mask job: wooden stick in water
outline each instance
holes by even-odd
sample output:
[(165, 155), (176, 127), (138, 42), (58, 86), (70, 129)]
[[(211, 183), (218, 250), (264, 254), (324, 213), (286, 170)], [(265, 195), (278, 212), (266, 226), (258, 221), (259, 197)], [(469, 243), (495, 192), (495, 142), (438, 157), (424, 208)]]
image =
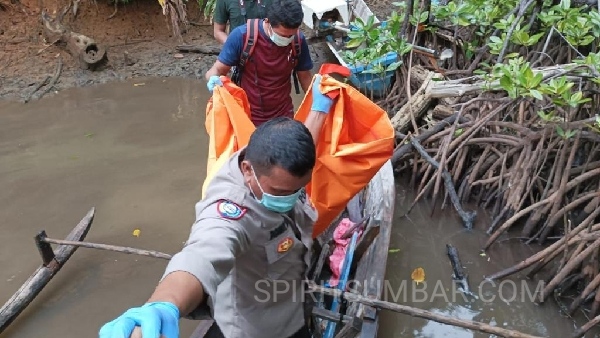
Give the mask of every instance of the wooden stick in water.
[(59, 240), (55, 239), (48, 238), (44, 238), (40, 240), (47, 243), (62, 245), (82, 247), (104, 250), (117, 252), (129, 254), (134, 254), (143, 256), (159, 258), (169, 260), (173, 257), (168, 254), (156, 251), (139, 249), (128, 247), (126, 247), (94, 243), (78, 241)]
[[(42, 234), (38, 234), (35, 238), (43, 262), (37, 269), (17, 291), (0, 309), (0, 335), (17, 317), (35, 298), (58, 272), (73, 254), (77, 249), (77, 247), (67, 246), (59, 246), (53, 251), (49, 244), (41, 243)], [(84, 239), (88, 232), (92, 224), (95, 212), (95, 208), (91, 208), (86, 215), (68, 235), (66, 238), (70, 241), (74, 241)]]
[(397, 304), (375, 299), (368, 298), (352, 292), (343, 292), (339, 290), (324, 287), (317, 285), (313, 282), (309, 282), (309, 290), (313, 292), (317, 292), (336, 297), (342, 297), (351, 302), (356, 302), (380, 309), (388, 310), (445, 324), (493, 334), (503, 337), (518, 338), (542, 338), (540, 337), (531, 335), (515, 331), (492, 326), (484, 323), (450, 317), (438, 314), (428, 311), (404, 305)]

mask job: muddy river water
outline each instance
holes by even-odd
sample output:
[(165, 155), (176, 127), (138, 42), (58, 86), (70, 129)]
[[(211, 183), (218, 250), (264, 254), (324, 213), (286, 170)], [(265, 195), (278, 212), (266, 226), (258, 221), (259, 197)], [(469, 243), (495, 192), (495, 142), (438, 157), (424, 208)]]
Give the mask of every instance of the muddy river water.
[[(34, 234), (43, 229), (53, 238), (63, 239), (92, 206), (96, 208), (95, 219), (86, 241), (142, 248), (175, 253), (187, 238), (204, 177), (208, 142), (204, 127), (204, 112), (207, 96), (204, 82), (190, 80), (154, 78), (69, 90), (36, 102), (25, 104), (0, 101), (0, 304), (8, 299), (40, 264), (40, 258), (33, 241)], [(431, 205), (425, 201), (416, 205), (408, 218), (400, 217), (412, 201), (413, 194), (400, 180), (397, 184), (397, 210), (388, 265), (386, 299), (465, 319), (470, 319), (550, 337), (567, 337), (574, 328), (574, 321), (561, 316), (553, 301), (538, 307), (530, 301), (526, 292), (534, 292), (537, 285), (515, 282), (501, 285), (482, 284), (483, 276), (503, 268), (538, 249), (517, 245), (504, 245), (501, 251), (493, 248), (486, 256), (479, 255), (479, 248), (485, 240), (483, 231), (464, 232), (452, 212), (439, 212), (430, 216)], [(80, 248), (34, 301), (3, 334), (1, 338), (64, 337), (95, 337), (99, 326), (131, 307), (144, 303), (167, 265), (165, 260)], [(379, 337), (486, 337), (490, 336), (383, 311)], [(450, 266), (445, 252), (447, 242), (458, 248), (475, 296), (464, 299), (460, 292), (453, 292)], [(411, 270), (422, 266), (426, 275), (425, 282), (417, 285), (410, 278)], [(195, 322), (181, 320), (181, 337), (190, 336)], [(485, 222), (485, 215), (480, 213), (479, 219)], [(302, 97), (295, 97), (296, 105)]]

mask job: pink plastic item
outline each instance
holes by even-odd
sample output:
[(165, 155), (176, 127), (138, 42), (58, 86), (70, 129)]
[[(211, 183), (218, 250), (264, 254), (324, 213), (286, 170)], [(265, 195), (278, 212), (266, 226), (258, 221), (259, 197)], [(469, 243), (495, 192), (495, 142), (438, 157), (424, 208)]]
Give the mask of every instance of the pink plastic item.
[[(329, 282), (331, 287), (334, 287), (338, 285), (340, 276), (342, 271), (347, 248), (351, 240), (351, 236), (345, 239), (340, 238), (342, 235), (355, 224), (347, 218), (343, 218), (338, 225), (334, 231), (333, 237), (335, 245), (333, 252), (329, 258), (329, 265), (331, 270), (333, 274)], [(359, 237), (362, 233), (362, 229), (359, 233)]]

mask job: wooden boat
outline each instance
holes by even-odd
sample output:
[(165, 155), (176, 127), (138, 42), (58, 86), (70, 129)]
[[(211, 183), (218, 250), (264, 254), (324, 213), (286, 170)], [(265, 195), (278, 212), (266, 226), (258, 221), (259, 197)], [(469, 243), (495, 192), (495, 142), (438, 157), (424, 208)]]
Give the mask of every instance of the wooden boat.
[[(395, 190), (393, 168), (389, 159), (381, 168), (366, 187), (357, 194), (348, 204), (343, 213), (316, 239), (312, 265), (309, 270), (309, 278), (319, 284), (330, 279), (331, 271), (328, 266), (328, 260), (333, 248), (333, 233), (342, 218), (361, 219), (353, 230), (362, 227), (362, 233), (359, 237), (357, 231), (350, 235), (354, 239), (346, 252), (347, 280), (359, 281), (352, 285), (352, 290), (370, 298), (381, 299), (384, 283), (395, 201)], [(319, 298), (312, 310), (311, 330), (314, 338), (345, 338), (350, 337), (371, 338), (377, 336), (378, 322), (378, 313), (375, 308), (358, 303), (346, 304), (346, 302), (316, 295), (308, 298)], [(216, 328), (212, 320), (202, 320), (190, 338), (211, 338), (218, 337)]]

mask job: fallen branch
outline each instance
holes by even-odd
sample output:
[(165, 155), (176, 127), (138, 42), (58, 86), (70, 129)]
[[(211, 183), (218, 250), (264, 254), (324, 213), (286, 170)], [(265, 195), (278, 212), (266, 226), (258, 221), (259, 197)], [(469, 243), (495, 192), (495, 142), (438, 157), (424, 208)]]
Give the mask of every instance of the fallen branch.
[(207, 45), (206, 46), (202, 45), (178, 45), (177, 47), (176, 45), (176, 50), (180, 52), (193, 53), (198, 53), (210, 55), (217, 55), (220, 53), (221, 49), (220, 47)]
[(441, 78), (441, 74), (428, 71), (422, 67), (416, 66), (413, 69), (415, 80), (420, 81), (421, 85), (415, 94), (411, 96), (407, 104), (403, 105), (401, 109), (395, 114), (391, 120), (392, 124), (396, 130), (402, 133), (406, 132), (410, 128), (411, 124), (412, 118), (417, 119), (421, 117), (432, 103), (432, 100), (430, 96), (430, 89), (436, 83), (432, 80)]
[[(14, 320), (34, 299), (61, 268), (72, 255), (76, 251), (77, 247), (71, 246), (59, 246), (54, 252), (49, 245), (44, 243), (40, 243), (36, 235), (36, 243), (43, 259), (43, 263), (28, 279), (10, 299), (4, 304), (0, 310), (0, 333), (2, 333)], [(90, 229), (94, 216), (95, 210), (93, 207), (70, 233), (66, 238), (74, 241), (84, 239)]]
[(451, 201), (462, 220), (465, 227), (470, 230), (472, 229), (473, 225), (474, 218), (476, 217), (476, 211), (470, 211), (468, 212), (463, 209), (461, 205), (453, 183), (452, 178), (448, 171), (444, 168), (428, 154), (416, 138), (411, 137), (410, 141), (413, 146), (428, 163), (437, 170), (441, 170), (447, 192), (449, 194)]
[(309, 292), (316, 292), (335, 297), (343, 298), (350, 302), (355, 302), (380, 309), (388, 310), (441, 323), (487, 333), (498, 335), (503, 337), (518, 338), (541, 338), (536, 336), (531, 335), (512, 330), (505, 329), (489, 325), (484, 323), (450, 317), (438, 314), (425, 310), (375, 299), (364, 297), (358, 294), (350, 292), (345, 292), (340, 290), (327, 288), (317, 285), (309, 281)]
[[(430, 88), (429, 97), (432, 98), (440, 98), (457, 97), (469, 94), (477, 94), (488, 88), (496, 89), (501, 88), (499, 84), (499, 80), (490, 82), (485, 80), (480, 76), (473, 76), (473, 77), (457, 80), (439, 81), (435, 81)], [(563, 64), (554, 66), (535, 68), (532, 69), (533, 73), (536, 74), (541, 72), (544, 76), (545, 79), (551, 77), (565, 75), (575, 70), (580, 69), (584, 72), (578, 76), (573, 76), (567, 77), (572, 79), (591, 76), (594, 74), (589, 74), (588, 69), (580, 65), (574, 64)]]
[(56, 68), (55, 73), (52, 78), (50, 82), (43, 92), (38, 96), (38, 99), (40, 99), (45, 95), (52, 90), (52, 89), (56, 84), (61, 74), (63, 65), (62, 62), (62, 58), (59, 57), (58, 59)]
[(67, 246), (74, 246), (81, 247), (104, 250), (123, 253), (127, 254), (131, 254), (164, 259), (169, 260), (173, 257), (168, 254), (156, 251), (139, 249), (135, 248), (103, 244), (94, 243), (77, 241), (61, 240), (53, 239), (43, 236), (41, 239), (42, 242), (53, 244), (57, 244)]
[(36, 86), (32, 92), (30, 92), (24, 100), (24, 103), (28, 103), (31, 99), (34, 94), (42, 87), (47, 84), (51, 78), (49, 75), (45, 77), (43, 81), (39, 81), (41, 82)]

